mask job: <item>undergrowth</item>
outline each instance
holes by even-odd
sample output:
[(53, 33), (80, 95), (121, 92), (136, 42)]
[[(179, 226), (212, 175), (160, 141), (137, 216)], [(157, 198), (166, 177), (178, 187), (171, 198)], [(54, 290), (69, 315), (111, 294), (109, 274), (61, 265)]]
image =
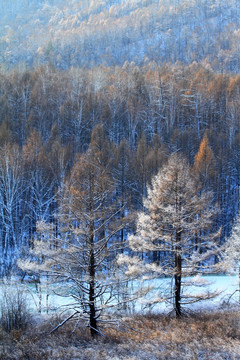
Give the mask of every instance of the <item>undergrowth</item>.
[(61, 359), (66, 360), (115, 360), (119, 359), (130, 360), (159, 360), (163, 359), (170, 360), (188, 360), (236, 359), (240, 359), (240, 314), (238, 310), (220, 310), (213, 313), (204, 312), (194, 314), (178, 319), (165, 315), (149, 315), (123, 318), (119, 327), (105, 329), (106, 336), (93, 340), (86, 328), (79, 328), (73, 333), (73, 324), (69, 323), (59, 329), (51, 335), (48, 334), (60, 319), (50, 318), (46, 320), (38, 318), (24, 330), (14, 330), (9, 333), (0, 330), (0, 360), (21, 360), (25, 359), (34, 360), (46, 359), (51, 360)]

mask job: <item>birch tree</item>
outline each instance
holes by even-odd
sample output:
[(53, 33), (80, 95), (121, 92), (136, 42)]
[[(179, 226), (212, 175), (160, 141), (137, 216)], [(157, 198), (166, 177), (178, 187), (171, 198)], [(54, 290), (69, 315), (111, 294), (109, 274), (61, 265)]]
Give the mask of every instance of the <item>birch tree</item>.
[[(148, 188), (147, 197), (143, 199), (144, 211), (137, 213), (136, 226), (136, 233), (129, 236), (129, 246), (136, 253), (141, 254), (142, 261), (137, 258), (120, 258), (120, 263), (128, 261), (128, 274), (135, 273), (144, 278), (149, 274), (158, 278), (162, 276), (168, 277), (173, 284), (169, 294), (161, 294), (160, 299), (172, 302), (177, 317), (182, 316), (182, 305), (190, 304), (202, 299), (211, 298), (217, 294), (205, 291), (195, 293), (186, 291), (188, 286), (203, 285), (204, 281), (198, 275), (211, 273), (218, 270), (219, 265), (214, 265), (214, 256), (219, 252), (217, 240), (219, 233), (211, 234), (212, 222), (217, 209), (212, 202), (212, 194), (208, 192), (200, 192), (191, 173), (189, 165), (182, 156), (175, 154), (170, 157), (168, 162), (152, 180), (152, 184)], [(153, 264), (147, 255), (157, 251), (160, 256)]]
[(20, 152), (18, 146), (14, 145), (11, 146), (8, 144), (0, 148), (0, 224), (1, 228), (0, 233), (1, 239), (1, 243), (0, 247), (2, 251), (2, 256), (1, 273), (3, 274), (8, 272), (13, 264), (17, 256), (17, 251), (21, 243), (21, 237), (23, 229), (22, 226), (23, 218), (21, 198), (24, 192), (23, 178), (22, 163), (20, 157)]

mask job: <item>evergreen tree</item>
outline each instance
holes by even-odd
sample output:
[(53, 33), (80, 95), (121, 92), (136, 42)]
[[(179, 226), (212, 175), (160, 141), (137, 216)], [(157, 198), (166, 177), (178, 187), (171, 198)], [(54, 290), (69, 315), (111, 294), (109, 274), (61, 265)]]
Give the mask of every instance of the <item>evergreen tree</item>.
[(34, 240), (33, 261), (25, 261), (19, 262), (19, 266), (26, 271), (45, 274), (62, 283), (62, 287), (59, 293), (63, 296), (70, 296), (74, 300), (69, 306), (73, 313), (66, 320), (74, 318), (88, 326), (93, 338), (101, 332), (101, 325), (106, 322), (106, 308), (111, 307), (116, 307), (120, 304), (118, 300), (119, 278), (116, 274), (115, 259), (116, 252), (120, 250), (121, 244), (117, 242), (115, 236), (123, 226), (122, 222), (117, 219), (117, 215), (120, 211), (118, 203), (113, 203), (113, 194), (115, 190), (115, 184), (105, 167), (101, 166), (99, 159), (90, 149), (87, 153), (77, 157), (69, 178), (65, 182), (59, 207), (57, 234), (53, 223), (46, 223), (42, 221), (38, 223), (38, 239)]
[[(173, 300), (176, 316), (180, 317), (182, 313), (182, 305), (195, 302), (216, 295), (207, 292), (199, 294), (187, 293), (186, 288), (190, 285), (202, 285), (198, 275), (216, 271), (219, 267), (213, 264), (214, 256), (218, 253), (217, 238), (219, 234), (210, 234), (213, 218), (218, 209), (212, 204), (212, 194), (208, 192), (199, 193), (195, 180), (192, 176), (189, 165), (182, 156), (175, 154), (170, 157), (168, 162), (153, 179), (146, 198), (144, 198), (143, 203), (145, 210), (138, 213), (136, 223), (136, 233), (129, 237), (129, 244), (131, 249), (136, 252), (145, 254), (143, 257), (144, 261), (140, 261), (135, 258), (131, 259), (127, 258), (129, 262), (129, 275), (132, 271), (144, 275), (152, 271), (157, 277), (164, 275), (173, 279), (174, 286), (167, 298)], [(156, 251), (164, 256), (151, 265), (146, 254)], [(198, 236), (198, 245), (195, 244), (196, 233)]]

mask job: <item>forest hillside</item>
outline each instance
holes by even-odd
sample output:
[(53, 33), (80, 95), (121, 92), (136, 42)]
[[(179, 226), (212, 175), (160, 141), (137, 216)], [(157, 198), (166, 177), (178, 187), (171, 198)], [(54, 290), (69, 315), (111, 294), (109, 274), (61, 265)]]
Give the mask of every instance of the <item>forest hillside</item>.
[[(195, 302), (216, 299), (220, 292), (208, 286), (212, 275), (222, 276), (239, 268), (240, 142), (240, 4), (238, 0), (38, 0), (1, 0), (0, 5), (0, 276), (1, 280), (0, 313), (0, 357), (7, 359), (45, 358), (77, 359), (82, 348), (85, 359), (91, 359), (105, 347), (102, 359), (112, 359), (112, 348), (117, 349), (119, 358), (159, 359), (159, 351), (163, 352), (163, 359), (180, 358), (212, 358), (217, 351), (220, 359), (236, 359), (239, 353), (239, 316), (228, 311), (227, 305), (236, 298), (239, 288), (224, 301), (226, 308), (206, 315), (193, 313)], [(67, 303), (55, 317), (49, 300), (52, 294), (65, 299)], [(158, 309), (160, 304), (171, 310), (170, 316), (146, 314), (147, 310)], [(30, 294), (39, 312), (46, 312), (45, 316), (32, 316), (29, 299)], [(132, 355), (125, 357), (131, 347)], [(189, 340), (194, 335), (193, 346)], [(36, 328), (32, 321), (39, 321)], [(107, 335), (102, 341), (94, 341)], [(11, 348), (13, 354), (6, 357)]]
[(93, 67), (101, 64), (105, 66), (122, 66), (126, 61), (141, 65), (151, 62), (161, 63), (168, 62), (173, 64), (179, 61), (185, 64), (190, 64), (195, 61), (204, 65), (210, 65), (212, 69), (221, 72), (225, 71), (237, 73), (239, 69), (239, 23), (240, 5), (238, 0), (193, 0), (189, 1), (179, 0), (85, 0), (80, 1), (44, 0), (39, 1), (29, 0), (2, 0), (0, 6), (0, 63), (7, 68), (25, 63), (28, 67), (51, 62), (55, 67), (66, 69), (72, 66), (76, 67)]

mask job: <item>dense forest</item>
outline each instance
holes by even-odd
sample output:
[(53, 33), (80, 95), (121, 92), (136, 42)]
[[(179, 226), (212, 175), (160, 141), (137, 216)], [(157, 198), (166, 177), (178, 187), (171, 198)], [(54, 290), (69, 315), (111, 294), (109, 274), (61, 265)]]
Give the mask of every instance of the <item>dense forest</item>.
[[(213, 200), (221, 209), (214, 223), (214, 229), (222, 227), (221, 242), (229, 235), (232, 222), (238, 211), (239, 203), (240, 170), (239, 165), (240, 141), (239, 116), (239, 75), (218, 74), (195, 63), (189, 66), (171, 65), (138, 67), (132, 64), (121, 67), (95, 67), (91, 69), (82, 69), (58, 70), (51, 66), (43, 66), (30, 70), (13, 70), (1, 75), (0, 95), (1, 109), (0, 143), (1, 147), (0, 176), (1, 225), (2, 273), (7, 273), (15, 262), (23, 245), (31, 246), (31, 239), (36, 231), (36, 222), (42, 220), (54, 222), (59, 204), (59, 192), (74, 175), (84, 156), (91, 156), (95, 164), (105, 169), (113, 184), (112, 201), (118, 202), (122, 218), (131, 213), (142, 208), (142, 199), (146, 194), (146, 187), (162, 165), (165, 164), (170, 154), (176, 152), (182, 153), (189, 162), (203, 189), (213, 191)], [(128, 222), (126, 227), (114, 235), (116, 239), (126, 240), (127, 233), (133, 231), (133, 224)]]

